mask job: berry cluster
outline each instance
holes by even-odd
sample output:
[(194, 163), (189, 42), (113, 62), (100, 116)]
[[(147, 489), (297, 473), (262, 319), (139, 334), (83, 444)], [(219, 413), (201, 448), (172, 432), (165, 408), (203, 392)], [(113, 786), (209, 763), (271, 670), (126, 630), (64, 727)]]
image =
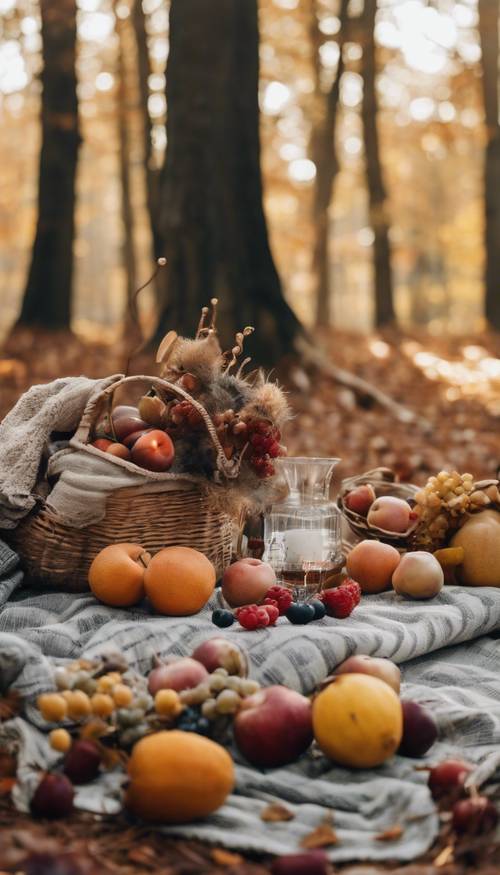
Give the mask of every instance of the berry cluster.
[(348, 578), (338, 587), (324, 590), (319, 597), (324, 605), (328, 615), (337, 619), (343, 619), (348, 617), (359, 603), (361, 598), (361, 588), (357, 582)]
[(203, 425), (203, 420), (201, 415), (188, 400), (183, 400), (171, 407), (170, 412), (170, 419), (173, 424), (179, 428), (183, 428), (189, 430), (194, 430)]
[(249, 463), (254, 470), (258, 477), (263, 479), (275, 475), (275, 466), (272, 461), (285, 453), (284, 449), (280, 443), (281, 435), (278, 429), (269, 422), (265, 420), (252, 420), (246, 423), (246, 437), (250, 448)]
[(290, 590), (284, 587), (272, 586), (262, 604), (252, 604), (241, 607), (234, 612), (223, 609), (214, 610), (212, 616), (213, 623), (222, 628), (230, 626), (237, 620), (243, 628), (252, 631), (275, 624), (279, 616), (285, 616), (288, 621), (295, 625), (304, 624), (321, 619), (326, 615), (340, 619), (348, 617), (361, 600), (361, 588), (356, 581), (348, 578), (338, 587), (325, 590), (316, 599), (306, 603), (294, 602)]

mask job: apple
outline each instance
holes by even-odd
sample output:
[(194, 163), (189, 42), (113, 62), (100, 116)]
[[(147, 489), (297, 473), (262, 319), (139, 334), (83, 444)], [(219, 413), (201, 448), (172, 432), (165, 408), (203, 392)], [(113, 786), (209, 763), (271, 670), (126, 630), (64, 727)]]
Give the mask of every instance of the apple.
[(393, 533), (404, 533), (409, 527), (410, 521), (411, 507), (405, 500), (392, 496), (380, 496), (374, 501), (369, 510), (367, 518), (369, 526), (374, 526), (380, 529)]
[(133, 432), (126, 436), (123, 440), (124, 445), (130, 449), (131, 449), (139, 438), (153, 430), (153, 429), (149, 428), (147, 429), (142, 429)]
[(130, 450), (125, 446), (121, 443), (115, 442), (110, 444), (105, 451), (106, 453), (126, 460), (130, 460)]
[(105, 438), (99, 438), (92, 442), (92, 446), (99, 449), (105, 453), (109, 446), (113, 445), (113, 441)]
[(384, 681), (399, 695), (400, 691), (401, 673), (399, 667), (387, 658), (374, 657), (367, 655), (353, 655), (340, 664), (335, 670), (334, 675), (354, 673), (362, 673), (376, 677)]
[(252, 765), (264, 768), (276, 768), (295, 761), (305, 752), (313, 740), (311, 701), (299, 693), (283, 686), (275, 685), (263, 689), (244, 699), (234, 721), (234, 737), (239, 750)]
[(138, 439), (132, 448), (132, 461), (136, 464), (148, 470), (159, 472), (166, 471), (171, 467), (175, 453), (174, 445), (168, 434), (161, 430), (157, 429), (149, 431)]
[(404, 554), (392, 576), (392, 584), (394, 589), (398, 594), (415, 599), (427, 599), (436, 596), (444, 586), (444, 572), (439, 562), (432, 554), (425, 551), (416, 551)]
[(140, 416), (138, 408), (129, 406), (122, 405), (117, 407), (113, 410), (111, 415), (114, 433), (118, 441), (122, 441), (128, 435), (135, 431), (149, 428), (149, 424), (143, 420)]
[(360, 515), (366, 516), (371, 506), (377, 497), (372, 486), (368, 484), (364, 484), (359, 486), (358, 486), (346, 494), (344, 498), (344, 506), (348, 509)]
[(438, 729), (433, 716), (429, 711), (417, 702), (407, 700), (402, 702), (403, 720), (403, 733), (398, 753), (404, 756), (413, 757), (419, 757), (425, 755), (437, 739), (438, 735)]
[(148, 689), (151, 695), (155, 695), (160, 689), (172, 689), (178, 692), (195, 687), (207, 680), (208, 676), (208, 671), (201, 662), (189, 657), (183, 657), (170, 662), (157, 665), (150, 673), (148, 679)]
[(195, 649), (192, 655), (193, 659), (201, 663), (210, 674), (220, 667), (226, 669), (229, 674), (244, 677), (248, 676), (248, 661), (245, 654), (238, 645), (222, 637), (214, 637), (204, 642)]
[(247, 557), (232, 564), (224, 571), (221, 590), (223, 596), (231, 607), (238, 607), (250, 604), (259, 604), (266, 596), (269, 587), (276, 585), (276, 574), (270, 565), (257, 558)]

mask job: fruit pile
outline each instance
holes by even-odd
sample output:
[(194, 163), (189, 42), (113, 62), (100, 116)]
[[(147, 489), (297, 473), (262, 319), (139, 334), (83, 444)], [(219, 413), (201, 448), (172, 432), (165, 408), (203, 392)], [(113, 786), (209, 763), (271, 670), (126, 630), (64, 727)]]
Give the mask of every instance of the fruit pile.
[(190, 615), (200, 611), (213, 593), (216, 580), (215, 568), (201, 551), (182, 546), (174, 546), (162, 549), (152, 557), (140, 544), (119, 543), (103, 548), (94, 559), (89, 570), (89, 586), (96, 598), (107, 605), (124, 607), (134, 605), (146, 597), (158, 613), (174, 616)]
[(343, 497), (343, 505), (347, 510), (366, 518), (368, 526), (393, 535), (407, 533), (416, 524), (417, 516), (407, 500), (394, 496), (384, 495), (377, 497), (372, 484), (362, 484), (347, 492)]

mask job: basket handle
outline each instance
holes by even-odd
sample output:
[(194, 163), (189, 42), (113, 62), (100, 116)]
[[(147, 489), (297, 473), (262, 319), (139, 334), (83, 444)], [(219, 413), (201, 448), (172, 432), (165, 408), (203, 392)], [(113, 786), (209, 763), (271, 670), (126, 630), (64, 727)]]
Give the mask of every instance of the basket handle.
[(96, 395), (90, 398), (85, 408), (79, 425), (73, 438), (83, 444), (88, 442), (90, 433), (103, 406), (104, 402), (111, 403), (115, 391), (123, 385), (138, 384), (144, 383), (158, 390), (166, 391), (183, 400), (188, 401), (201, 416), (216, 452), (216, 463), (218, 470), (228, 478), (234, 478), (238, 476), (240, 468), (240, 459), (229, 460), (226, 456), (212, 420), (204, 407), (187, 392), (178, 386), (158, 377), (152, 377), (143, 375), (125, 377), (118, 377), (116, 381), (106, 387)]

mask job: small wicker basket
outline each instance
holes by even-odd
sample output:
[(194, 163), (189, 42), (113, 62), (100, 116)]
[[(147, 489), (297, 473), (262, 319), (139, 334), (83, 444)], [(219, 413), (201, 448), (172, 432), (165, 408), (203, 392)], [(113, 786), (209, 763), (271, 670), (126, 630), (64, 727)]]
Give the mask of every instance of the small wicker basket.
[(363, 539), (376, 539), (392, 545), (398, 548), (405, 549), (408, 544), (408, 539), (418, 524), (418, 520), (412, 521), (406, 532), (400, 533), (393, 533), (368, 524), (366, 517), (355, 512), (346, 507), (344, 500), (347, 493), (358, 486), (368, 484), (372, 486), (377, 497), (389, 495), (412, 502), (419, 488), (413, 484), (396, 482), (394, 472), (387, 468), (380, 467), (369, 471), (364, 474), (343, 479), (337, 503), (342, 513), (352, 531), (359, 537)]
[[(80, 529), (70, 525), (46, 505), (31, 514), (13, 531), (10, 539), (33, 583), (53, 586), (69, 591), (84, 591), (88, 589), (88, 570), (93, 559), (102, 548), (117, 541), (138, 543), (151, 553), (172, 545), (188, 546), (203, 552), (214, 565), (218, 577), (231, 560), (233, 533), (233, 518), (229, 515), (224, 497), (224, 481), (236, 477), (239, 472), (239, 459), (227, 459), (207, 410), (186, 392), (175, 385), (155, 377), (138, 376), (118, 379), (90, 401), (85, 408), (80, 424), (70, 445), (76, 450), (101, 455), (109, 465), (111, 475), (118, 465), (143, 475), (144, 482), (142, 486), (116, 489), (107, 497), (105, 517), (98, 523)], [(120, 386), (152, 385), (158, 392), (189, 401), (201, 414), (214, 450), (216, 473), (221, 485), (213, 485), (201, 477), (171, 473), (152, 475), (130, 462), (103, 453), (88, 443), (95, 424), (103, 413), (111, 410), (114, 393)], [(166, 487), (162, 492), (161, 481)]]

